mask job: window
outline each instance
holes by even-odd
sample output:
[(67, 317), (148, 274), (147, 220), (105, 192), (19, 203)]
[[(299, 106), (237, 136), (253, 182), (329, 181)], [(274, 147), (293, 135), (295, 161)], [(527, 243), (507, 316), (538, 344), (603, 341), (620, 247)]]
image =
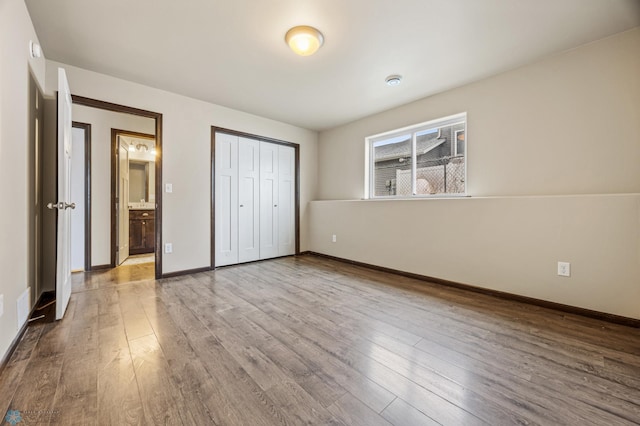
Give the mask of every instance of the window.
[(464, 195), (466, 191), (466, 113), (452, 116), (366, 138), (369, 145), (369, 193), (370, 198), (389, 197), (401, 197), (426, 196), (442, 194), (453, 195)]

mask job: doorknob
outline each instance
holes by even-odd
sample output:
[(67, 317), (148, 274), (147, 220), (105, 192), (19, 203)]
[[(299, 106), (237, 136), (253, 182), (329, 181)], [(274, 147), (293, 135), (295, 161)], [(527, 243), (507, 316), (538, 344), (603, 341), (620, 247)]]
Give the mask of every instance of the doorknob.
[(64, 203), (62, 202), (58, 203), (49, 203), (47, 204), (47, 208), (52, 210), (55, 209), (64, 209)]
[(68, 208), (75, 209), (76, 205), (77, 204), (73, 203), (60, 202), (58, 203), (49, 203), (47, 204), (47, 208), (52, 210), (55, 209), (61, 210), (68, 209)]

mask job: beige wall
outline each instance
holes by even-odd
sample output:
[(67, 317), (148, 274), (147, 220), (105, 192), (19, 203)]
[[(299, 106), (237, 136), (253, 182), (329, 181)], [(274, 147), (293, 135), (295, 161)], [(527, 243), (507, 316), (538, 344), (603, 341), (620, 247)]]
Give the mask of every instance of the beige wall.
[[(640, 194), (629, 195), (585, 196), (479, 197), (475, 198), (392, 201), (318, 201), (312, 203), (312, 250), (348, 259), (472, 285), (634, 318), (640, 318)], [(557, 276), (557, 261), (571, 262), (571, 278)], [(337, 243), (331, 243), (332, 234), (337, 235)]]
[[(640, 319), (640, 131), (640, 28), (629, 31), (500, 75), (384, 112), (319, 134), (319, 198), (325, 200), (312, 203), (310, 250), (396, 269)], [(393, 201), (328, 201), (333, 200), (358, 200), (364, 196), (365, 136), (461, 112), (468, 113), (468, 188), (471, 198)], [(556, 276), (556, 261), (571, 261), (572, 278), (561, 278)], [(330, 243), (332, 234), (338, 234), (338, 243)]]
[(45, 63), (44, 59), (30, 59), (28, 52), (29, 40), (38, 41), (24, 3), (20, 0), (1, 0), (0, 5), (0, 198), (5, 201), (5, 207), (0, 210), (0, 271), (2, 275), (0, 281), (0, 294), (4, 296), (4, 313), (0, 319), (0, 361), (18, 333), (16, 300), (29, 287), (36, 284), (28, 280), (36, 276), (29, 270), (29, 240), (29, 176), (30, 125), (29, 120), (30, 101), (29, 90), (29, 73), (32, 73), (38, 86), (44, 88), (44, 77)]
[(111, 195), (111, 129), (126, 130), (149, 134), (155, 134), (155, 119), (148, 118), (127, 114), (118, 113), (90, 107), (73, 105), (72, 116), (74, 121), (91, 124), (91, 196), (91, 233), (92, 243), (91, 262), (92, 266), (106, 265), (110, 264), (110, 246), (111, 218), (110, 213)]
[(169, 242), (173, 243), (173, 254), (163, 254), (163, 273), (208, 267), (210, 263), (210, 156), (210, 138), (212, 125), (301, 144), (301, 250), (308, 250), (308, 204), (316, 195), (317, 133), (282, 123), (130, 82), (70, 66), (47, 61), (47, 90), (50, 94), (55, 86), (55, 71), (59, 65), (66, 69), (72, 94), (163, 113), (163, 185), (170, 182), (173, 186), (173, 193), (163, 193), (163, 243)]
[(548, 58), (540, 62), (384, 112), (319, 134), (319, 199), (360, 199), (364, 192), (364, 137), (461, 112), (468, 113), (468, 192), (474, 196), (515, 195), (544, 195), (640, 192), (640, 55), (640, 28)]

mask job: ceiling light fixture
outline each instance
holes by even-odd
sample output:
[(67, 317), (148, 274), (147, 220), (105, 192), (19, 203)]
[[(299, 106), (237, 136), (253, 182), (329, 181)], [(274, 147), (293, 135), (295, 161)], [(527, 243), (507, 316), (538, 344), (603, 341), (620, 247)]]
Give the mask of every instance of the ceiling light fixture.
[(400, 84), (402, 79), (402, 76), (400, 75), (389, 75), (385, 80), (386, 84), (390, 86), (396, 86)]
[(129, 152), (151, 153), (152, 155), (156, 155), (156, 151), (155, 146), (152, 142), (151, 144), (151, 148), (146, 142), (140, 142), (134, 145), (134, 143), (130, 143), (128, 147)]
[(324, 37), (320, 31), (310, 26), (297, 26), (290, 29), (285, 36), (285, 41), (296, 54), (303, 56), (308, 56), (313, 54), (323, 45)]

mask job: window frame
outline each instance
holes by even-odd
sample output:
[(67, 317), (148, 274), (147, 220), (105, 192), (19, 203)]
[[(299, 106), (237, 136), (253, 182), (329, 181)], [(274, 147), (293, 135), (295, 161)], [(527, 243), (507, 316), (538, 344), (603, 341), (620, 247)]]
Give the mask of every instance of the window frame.
[[(458, 137), (460, 133), (464, 133), (464, 137), (465, 137), (463, 145), (464, 145), (464, 149), (465, 163), (466, 163), (466, 120), (465, 123), (465, 129), (459, 130), (454, 131), (453, 156), (459, 156), (458, 149)], [(465, 170), (466, 168), (466, 164), (465, 165)], [(466, 190), (466, 186), (465, 184), (465, 188)]]
[[(380, 200), (389, 199), (396, 200), (468, 197), (468, 187), (467, 183), (468, 165), (468, 157), (467, 142), (468, 138), (467, 113), (465, 112), (447, 116), (369, 136), (365, 138), (365, 163), (366, 167), (365, 178), (365, 190), (364, 199), (371, 199)], [(417, 142), (417, 133), (434, 128), (439, 128), (454, 124), (464, 123), (464, 129), (454, 131), (455, 136), (453, 141), (452, 154), (457, 153), (457, 134), (463, 131), (465, 135), (464, 146), (464, 191), (459, 193), (420, 194), (416, 194), (417, 160), (416, 146)], [(411, 195), (375, 195), (375, 156), (374, 144), (381, 141), (408, 134), (410, 134), (411, 144)]]

